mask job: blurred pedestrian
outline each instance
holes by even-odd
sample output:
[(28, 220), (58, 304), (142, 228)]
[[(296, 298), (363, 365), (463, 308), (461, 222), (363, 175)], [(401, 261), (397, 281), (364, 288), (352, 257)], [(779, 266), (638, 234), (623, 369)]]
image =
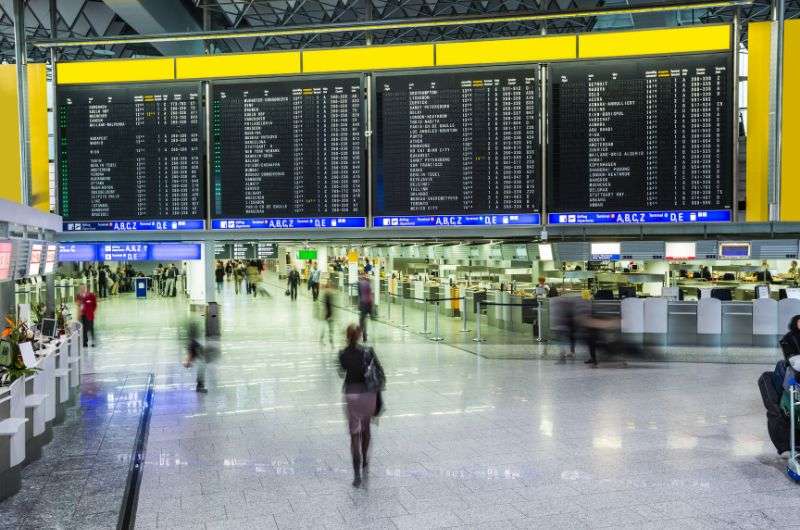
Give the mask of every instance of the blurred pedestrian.
[(373, 318), (374, 304), (374, 297), (369, 276), (366, 274), (362, 274), (358, 284), (359, 306), (359, 326), (362, 331), (364, 341), (368, 341), (367, 334), (367, 317)]
[(327, 329), (328, 338), (332, 349), (334, 345), (334, 291), (329, 281), (328, 280), (322, 293), (322, 325), (320, 339), (320, 343), (323, 345)]
[(216, 289), (217, 293), (223, 293), (223, 284), (225, 276), (225, 271), (223, 266), (221, 262), (218, 262), (215, 271)]
[(184, 367), (189, 368), (195, 365), (196, 369), (196, 392), (201, 393), (207, 393), (207, 389), (205, 385), (206, 367), (206, 357), (203, 347), (199, 341), (199, 325), (191, 320), (187, 327), (187, 356), (183, 363)]
[(251, 291), (254, 297), (257, 297), (258, 291), (258, 286), (261, 280), (259, 269), (255, 261), (250, 261), (247, 267), (246, 272), (248, 288), (248, 295)]
[(287, 289), (289, 292), (290, 299), (294, 301), (297, 299), (298, 290), (298, 286), (300, 282), (300, 275), (296, 268), (293, 267), (290, 271), (288, 275), (287, 285)]
[(315, 302), (318, 299), (320, 290), (320, 283), (321, 273), (316, 262), (312, 266), (312, 270), (308, 280), (308, 286), (312, 293), (312, 297)]
[(233, 274), (235, 294), (240, 294), (241, 284), (245, 275), (245, 271), (242, 265), (237, 263), (234, 267)]
[(344, 377), (343, 391), (345, 398), (345, 408), (351, 440), (351, 455), (354, 474), (353, 487), (359, 487), (362, 482), (362, 472), (366, 476), (368, 472), (370, 438), (370, 421), (382, 412), (381, 392), (385, 384), (385, 377), (379, 361), (373, 349), (359, 344), (361, 330), (356, 324), (351, 324), (346, 331), (347, 345), (339, 354), (340, 375)]
[(96, 336), (94, 328), (94, 322), (97, 305), (97, 299), (94, 293), (89, 290), (86, 284), (81, 284), (79, 288), (79, 292), (76, 297), (76, 301), (78, 308), (78, 313), (83, 330), (83, 347), (89, 347), (88, 336), (90, 333), (92, 337), (91, 347), (94, 347), (96, 342)]

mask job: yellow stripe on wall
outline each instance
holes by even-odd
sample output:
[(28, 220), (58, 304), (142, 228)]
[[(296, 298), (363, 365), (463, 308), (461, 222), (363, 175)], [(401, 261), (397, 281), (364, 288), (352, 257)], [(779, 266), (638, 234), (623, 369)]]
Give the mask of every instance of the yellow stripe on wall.
[(177, 79), (205, 79), (235, 77), (245, 77), (290, 74), (297, 74), (301, 72), (301, 53), (297, 51), (283, 52), (236, 54), (213, 55), (192, 57), (177, 57), (175, 66)]
[(434, 47), (431, 43), (422, 45), (406, 45), (313, 50), (302, 52), (303, 68), (303, 73), (322, 73), (356, 71), (366, 71), (396, 69), (430, 67), (434, 66)]
[(47, 98), (46, 64), (28, 64), (28, 90), (29, 104), (28, 109), (29, 121), (30, 154), (32, 189), (32, 206), (46, 212), (50, 209), (49, 149)]
[(768, 201), (768, 172), (769, 90), (770, 46), (771, 24), (767, 22), (749, 23), (748, 36), (748, 82), (747, 105), (748, 112), (747, 125), (746, 180), (746, 214), (745, 218), (747, 222), (763, 222), (769, 220)]
[(624, 57), (729, 50), (731, 45), (731, 29), (729, 25), (704, 25), (667, 29), (643, 30), (615, 32), (587, 33), (578, 36), (578, 58), (586, 58)]
[(800, 20), (785, 21), (784, 32), (784, 79), (783, 94), (781, 180), (781, 203), (780, 212), (782, 221), (800, 221), (800, 102), (797, 97), (800, 92)]
[(79, 84), (125, 82), (171, 80), (175, 78), (175, 58), (159, 58), (157, 59), (137, 59), (89, 61), (57, 63), (57, 84)]
[[(29, 132), (31, 140), (31, 157), (33, 206), (43, 211), (49, 211), (49, 172), (46, 69), (45, 64), (28, 64)], [(17, 103), (16, 66), (12, 64), (0, 65), (0, 115), (4, 118), (0, 124), (0, 158), (3, 162), (4, 174), (0, 188), (0, 198), (19, 203), (21, 199), (18, 115)]]
[(474, 65), (533, 62), (572, 59), (576, 59), (577, 43), (577, 38), (574, 34), (564, 36), (545, 36), (539, 37), (473, 41), (467, 42), (453, 42), (436, 44), (436, 66)]

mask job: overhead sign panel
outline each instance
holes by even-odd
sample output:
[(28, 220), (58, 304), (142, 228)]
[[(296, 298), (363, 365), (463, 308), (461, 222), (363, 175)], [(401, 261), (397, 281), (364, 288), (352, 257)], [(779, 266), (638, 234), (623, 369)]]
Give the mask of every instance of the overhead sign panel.
[(375, 138), (373, 146), (375, 161), (373, 195), (374, 227), (538, 224), (540, 220), (539, 159), (539, 109), (538, 64), (523, 68), (461, 71), (442, 73), (405, 73), (375, 77)]
[(583, 62), (552, 65), (550, 80), (550, 170), (548, 174), (548, 221), (552, 224), (612, 224), (728, 222), (732, 220), (732, 81), (730, 54), (707, 54), (691, 56)]
[(59, 213), (64, 217), (64, 231), (139, 230), (180, 230), (204, 228), (205, 192), (202, 168), (201, 110), (199, 84), (195, 83), (152, 84), (60, 86), (57, 94)]
[(234, 229), (355, 228), (366, 226), (366, 166), (363, 133), (363, 89), (360, 76), (318, 79), (297, 79), (219, 82), (212, 86), (211, 118), (212, 170), (211, 176), (213, 229)]

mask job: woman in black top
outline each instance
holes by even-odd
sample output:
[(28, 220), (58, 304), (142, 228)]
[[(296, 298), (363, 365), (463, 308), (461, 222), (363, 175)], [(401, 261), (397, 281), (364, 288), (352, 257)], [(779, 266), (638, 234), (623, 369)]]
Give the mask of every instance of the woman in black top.
[(368, 470), (368, 453), (370, 441), (370, 421), (376, 415), (377, 401), (377, 392), (368, 390), (365, 383), (365, 358), (375, 353), (359, 344), (361, 330), (359, 326), (352, 324), (346, 329), (347, 346), (339, 352), (340, 373), (344, 378), (343, 391), (345, 395), (346, 411), (351, 439), (351, 450), (354, 473), (353, 487), (361, 486), (361, 477), (362, 465), (365, 476)]

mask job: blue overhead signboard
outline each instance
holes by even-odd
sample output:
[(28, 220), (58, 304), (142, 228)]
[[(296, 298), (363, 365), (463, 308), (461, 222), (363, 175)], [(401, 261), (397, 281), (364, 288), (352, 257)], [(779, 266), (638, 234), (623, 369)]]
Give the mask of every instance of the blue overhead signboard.
[(160, 243), (138, 242), (122, 242), (120, 243), (60, 243), (59, 248), (59, 261), (64, 262), (95, 261), (166, 261), (197, 260), (201, 259), (201, 245), (197, 243)]
[(216, 219), (212, 220), (212, 229), (231, 230), (270, 229), (311, 229), (334, 228), (362, 228), (366, 227), (366, 218), (362, 217), (326, 217), (322, 218), (273, 218), (251, 219)]
[(130, 220), (128, 221), (108, 221), (86, 222), (63, 222), (63, 230), (67, 232), (122, 231), (173, 231), (204, 230), (205, 222), (201, 220)]
[(728, 222), (732, 221), (732, 212), (728, 210), (686, 210), (684, 211), (647, 211), (625, 212), (587, 212), (565, 213), (549, 213), (548, 218), (548, 224), (574, 225), (597, 224), (635, 224), (666, 223), (679, 224)]
[(531, 214), (488, 214), (466, 215), (454, 215), (446, 216), (442, 215), (426, 216), (382, 216), (373, 218), (373, 226), (380, 228), (411, 227), (423, 227), (432, 226), (441, 227), (464, 226), (487, 226), (540, 225), (541, 217), (537, 212)]

